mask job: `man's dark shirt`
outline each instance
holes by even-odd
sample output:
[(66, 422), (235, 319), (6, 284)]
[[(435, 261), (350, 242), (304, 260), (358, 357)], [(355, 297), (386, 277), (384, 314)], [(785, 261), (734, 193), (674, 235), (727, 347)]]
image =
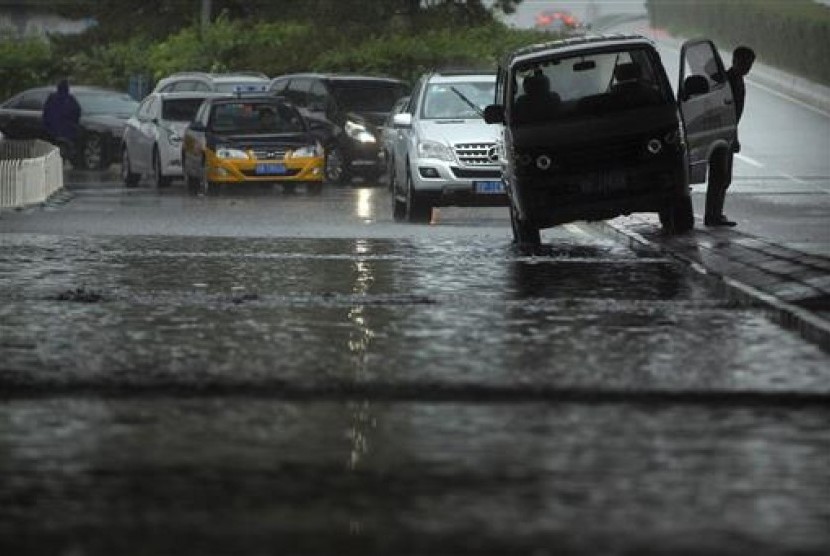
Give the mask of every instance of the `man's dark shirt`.
[(746, 90), (743, 76), (738, 73), (734, 68), (730, 68), (727, 72), (727, 77), (731, 87), (733, 94), (736, 112), (736, 123), (740, 121), (744, 108), (745, 102)]

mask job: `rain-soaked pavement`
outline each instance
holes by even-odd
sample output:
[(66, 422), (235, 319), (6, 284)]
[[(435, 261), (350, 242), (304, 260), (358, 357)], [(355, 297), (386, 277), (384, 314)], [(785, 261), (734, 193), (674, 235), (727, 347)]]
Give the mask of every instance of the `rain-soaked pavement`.
[(543, 250), (527, 254), (510, 245), (508, 220), (500, 209), (443, 209), (433, 227), (391, 223), (387, 192), (381, 188), (327, 188), (320, 197), (274, 193), (204, 199), (189, 197), (177, 186), (161, 193), (92, 184), (65, 204), (0, 217), (0, 551), (4, 554), (383, 554), (825, 554), (830, 548), (830, 408), (830, 367), (826, 353), (772, 323), (762, 311), (724, 299), (679, 262), (647, 249), (632, 249), (598, 227), (580, 224), (546, 232)]

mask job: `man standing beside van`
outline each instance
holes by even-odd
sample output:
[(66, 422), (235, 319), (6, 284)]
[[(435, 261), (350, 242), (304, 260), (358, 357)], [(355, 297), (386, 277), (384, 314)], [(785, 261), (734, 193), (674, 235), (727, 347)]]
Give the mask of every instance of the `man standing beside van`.
[[(730, 151), (726, 157), (722, 175), (717, 174), (710, 179), (707, 189), (704, 225), (709, 226), (721, 226), (732, 227), (736, 226), (736, 222), (728, 219), (723, 213), (723, 209), (726, 191), (732, 181), (733, 161), (734, 154), (740, 152), (740, 144), (737, 137)], [(727, 78), (732, 90), (736, 115), (736, 125), (738, 124), (744, 110), (746, 91), (744, 77), (749, 73), (756, 57), (754, 52), (750, 47), (740, 46), (733, 51), (732, 67), (727, 72)]]

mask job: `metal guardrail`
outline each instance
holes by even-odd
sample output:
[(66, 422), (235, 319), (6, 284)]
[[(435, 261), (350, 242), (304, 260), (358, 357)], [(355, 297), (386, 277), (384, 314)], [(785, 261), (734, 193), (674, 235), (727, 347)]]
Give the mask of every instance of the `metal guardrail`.
[(63, 160), (58, 147), (41, 140), (18, 141), (14, 140), (0, 140), (0, 208), (10, 208), (26, 206), (43, 202), (54, 193), (63, 188)]

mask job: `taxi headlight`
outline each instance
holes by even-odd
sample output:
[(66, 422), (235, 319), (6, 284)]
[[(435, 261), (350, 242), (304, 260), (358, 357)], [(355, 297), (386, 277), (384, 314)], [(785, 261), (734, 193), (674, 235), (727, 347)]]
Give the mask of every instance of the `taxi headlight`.
[(368, 131), (364, 125), (347, 120), (344, 125), (344, 129), (347, 136), (361, 143), (375, 143), (376, 139), (374, 135)]
[(448, 146), (435, 141), (425, 140), (418, 142), (417, 149), (419, 158), (429, 158), (442, 160), (450, 162), (454, 161), (453, 155)]
[(249, 155), (244, 151), (240, 149), (225, 147), (218, 147), (216, 150), (216, 157), (220, 159), (248, 159)]
[(308, 145), (297, 148), (287, 154), (285, 158), (296, 158), (319, 157), (323, 155), (323, 150), (322, 146), (318, 143), (312, 145)]

